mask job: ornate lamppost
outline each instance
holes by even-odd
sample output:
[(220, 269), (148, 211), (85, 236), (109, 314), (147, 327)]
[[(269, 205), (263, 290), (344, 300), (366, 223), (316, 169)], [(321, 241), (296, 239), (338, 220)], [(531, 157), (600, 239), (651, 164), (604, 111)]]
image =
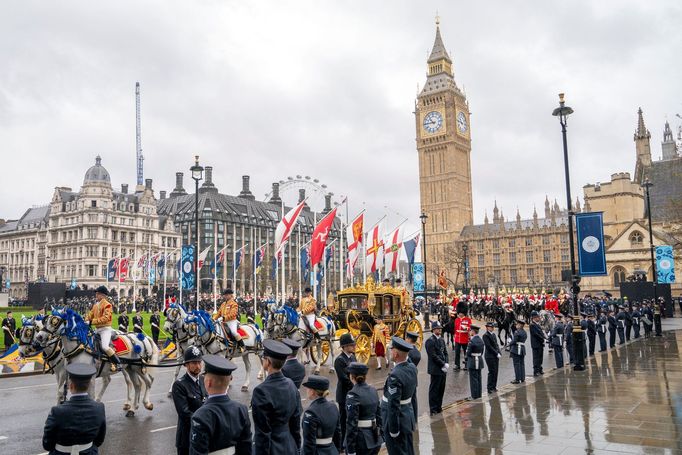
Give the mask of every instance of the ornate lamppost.
[(196, 240), (195, 249), (195, 290), (196, 288), (195, 301), (196, 309), (199, 310), (199, 289), (201, 281), (200, 279), (199, 260), (200, 239), (199, 234), (199, 183), (203, 178), (203, 174), (204, 168), (199, 163), (199, 156), (195, 155), (195, 165), (190, 168), (192, 178), (195, 182), (195, 195), (194, 224), (194, 231)]

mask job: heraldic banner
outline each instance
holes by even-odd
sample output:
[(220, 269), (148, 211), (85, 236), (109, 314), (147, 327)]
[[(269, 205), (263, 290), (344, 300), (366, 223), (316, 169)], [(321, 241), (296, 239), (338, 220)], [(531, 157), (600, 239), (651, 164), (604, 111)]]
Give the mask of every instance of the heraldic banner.
[(413, 290), (415, 293), (419, 292), (423, 293), (425, 289), (425, 282), (424, 284), (425, 276), (425, 268), (423, 263), (413, 263), (412, 266), (413, 286)]
[(194, 289), (195, 285), (195, 274), (194, 269), (195, 253), (195, 249), (194, 245), (182, 245), (181, 261), (182, 285), (182, 289), (185, 290)]
[(672, 246), (663, 245), (655, 247), (656, 270), (657, 278), (657, 283), (662, 284), (668, 284), (676, 282), (675, 281), (673, 250)]
[(603, 229), (603, 212), (590, 212), (575, 214), (576, 227), (578, 242), (579, 270), (579, 276), (594, 276), (607, 275)]

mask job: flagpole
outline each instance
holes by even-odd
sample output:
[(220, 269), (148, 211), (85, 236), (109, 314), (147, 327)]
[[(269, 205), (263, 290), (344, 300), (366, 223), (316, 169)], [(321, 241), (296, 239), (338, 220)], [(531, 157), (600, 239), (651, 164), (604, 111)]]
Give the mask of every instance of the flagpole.
[(233, 225), (233, 259), (232, 263), (233, 265), (232, 282), (232, 286), (233, 292), (236, 292), (236, 225)]
[[(255, 317), (255, 312), (257, 292), (256, 290), (257, 288), (256, 267), (256, 258), (257, 250), (254, 250), (253, 258), (253, 288), (254, 310), (254, 315)], [(252, 234), (254, 242), (254, 247), (257, 243), (256, 242), (255, 235), (252, 228)]]
[(121, 272), (122, 252), (122, 246), (121, 241), (119, 236), (119, 249), (118, 274), (118, 294), (119, 304), (120, 306), (121, 298)]
[(166, 264), (168, 259), (167, 254), (167, 239), (165, 244), (164, 245), (164, 253), (163, 278), (164, 276), (163, 285), (163, 306), (165, 310), (166, 297), (167, 281), (167, 275)]
[(213, 313), (217, 313), (217, 269), (218, 265), (217, 260), (217, 224), (215, 224), (214, 229), (214, 258), (213, 263), (214, 267), (213, 280), (213, 298), (214, 308)]
[[(318, 295), (317, 271), (317, 267), (318, 269), (317, 263), (314, 267), (314, 271), (313, 282), (314, 283), (313, 290), (313, 297), (316, 301), (318, 299)], [(313, 212), (314, 217), (314, 221), (313, 226), (317, 226), (317, 213)], [(323, 256), (324, 254), (324, 249), (323, 251)], [(312, 243), (312, 239), (311, 237), (311, 241)], [(313, 232), (314, 234), (314, 229)], [(312, 246), (311, 249), (312, 251)]]
[(301, 239), (300, 238), (300, 223), (297, 226), (297, 242), (296, 242), (298, 250), (297, 260), (298, 282), (298, 290), (299, 290), (298, 294), (299, 300), (302, 296), (302, 281), (301, 258), (301, 254), (302, 248), (300, 243)]
[(148, 246), (147, 267), (147, 283), (148, 281), (147, 289), (147, 293), (148, 297), (151, 297), (151, 278), (150, 280), (151, 272), (151, 258), (152, 260), (151, 253), (151, 234), (148, 234)]
[[(284, 247), (285, 241), (280, 245), (281, 257), (281, 272), (280, 270), (281, 276), (280, 282), (281, 288), (281, 301), (283, 305), (285, 301), (285, 256)], [(282, 220), (284, 220), (285, 214), (284, 209), (285, 209), (284, 205), (284, 201), (282, 198), (281, 205), (281, 214)]]

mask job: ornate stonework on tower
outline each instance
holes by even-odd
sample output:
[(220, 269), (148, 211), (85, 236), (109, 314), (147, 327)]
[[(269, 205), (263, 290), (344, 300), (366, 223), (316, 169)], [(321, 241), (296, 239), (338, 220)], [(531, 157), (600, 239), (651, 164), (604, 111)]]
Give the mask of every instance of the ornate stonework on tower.
[(644, 122), (641, 106), (638, 110), (638, 125), (634, 135), (634, 139), (636, 146), (636, 160), (634, 180), (636, 183), (641, 184), (645, 179), (646, 170), (651, 167), (652, 161), (650, 146), (650, 139), (651, 135)]
[(419, 159), (421, 209), (429, 217), (426, 228), (427, 261), (444, 266), (447, 248), (454, 246), (464, 226), (471, 225), (473, 221), (471, 169), (470, 162), (471, 144), (469, 107), (465, 95), (456, 84), (452, 68), (452, 61), (445, 48), (437, 19), (435, 43), (427, 62), (428, 66), (427, 80), (415, 103), (416, 142)]

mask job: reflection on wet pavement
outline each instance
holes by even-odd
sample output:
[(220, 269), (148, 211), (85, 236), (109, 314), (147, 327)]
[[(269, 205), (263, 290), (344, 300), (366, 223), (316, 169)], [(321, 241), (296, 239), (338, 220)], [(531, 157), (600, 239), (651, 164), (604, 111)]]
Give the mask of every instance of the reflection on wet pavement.
[(661, 338), (642, 339), (605, 353), (598, 353), (591, 359), (586, 372), (574, 372), (567, 368), (553, 371), (534, 381), (529, 378), (525, 386), (506, 385), (497, 393), (475, 401), (452, 405), (441, 415), (433, 417), (421, 416), (415, 444), (420, 454), (547, 454), (551, 455), (637, 453), (655, 454), (682, 453), (682, 364), (679, 347), (682, 342), (682, 330), (665, 332)]

